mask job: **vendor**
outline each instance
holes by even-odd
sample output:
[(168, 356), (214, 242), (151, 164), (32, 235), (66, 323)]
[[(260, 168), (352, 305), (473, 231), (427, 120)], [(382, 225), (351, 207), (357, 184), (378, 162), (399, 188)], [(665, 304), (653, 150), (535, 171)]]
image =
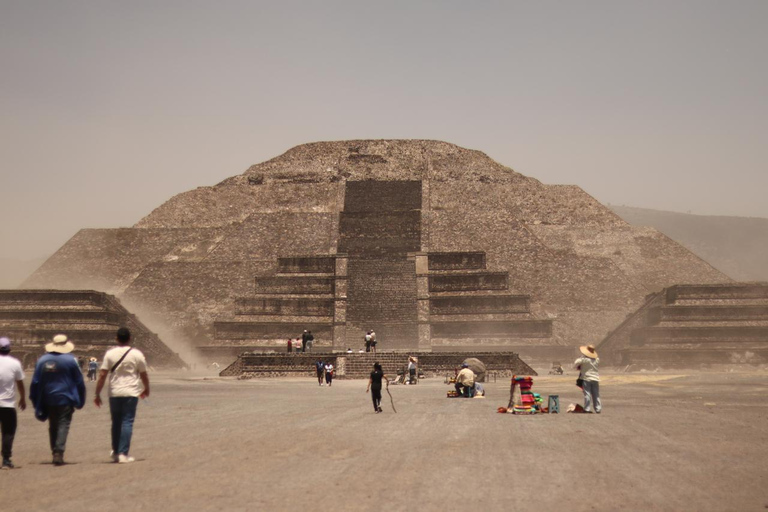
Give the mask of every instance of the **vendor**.
[(474, 395), (475, 382), (474, 384), (475, 376), (474, 372), (470, 369), (466, 363), (462, 363), (462, 368), (456, 377), (455, 389), (459, 395), (470, 398)]

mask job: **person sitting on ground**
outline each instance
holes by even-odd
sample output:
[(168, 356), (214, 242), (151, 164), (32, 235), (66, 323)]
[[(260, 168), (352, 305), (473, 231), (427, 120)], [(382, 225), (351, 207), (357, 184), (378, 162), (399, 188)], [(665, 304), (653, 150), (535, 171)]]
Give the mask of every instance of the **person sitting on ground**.
[(585, 346), (581, 346), (579, 350), (583, 355), (574, 362), (574, 367), (580, 370), (580, 375), (579, 379), (582, 380), (582, 387), (585, 401), (584, 412), (590, 413), (593, 412), (593, 404), (595, 413), (601, 413), (602, 407), (599, 388), (599, 375), (598, 370), (599, 360), (594, 345), (589, 345)]
[(470, 369), (466, 363), (463, 362), (461, 372), (460, 370), (456, 377), (455, 389), (460, 396), (468, 397), (472, 397), (474, 393), (475, 383), (474, 381), (475, 377), (474, 372)]
[(352, 349), (348, 347), (346, 351), (349, 354), (353, 353)]

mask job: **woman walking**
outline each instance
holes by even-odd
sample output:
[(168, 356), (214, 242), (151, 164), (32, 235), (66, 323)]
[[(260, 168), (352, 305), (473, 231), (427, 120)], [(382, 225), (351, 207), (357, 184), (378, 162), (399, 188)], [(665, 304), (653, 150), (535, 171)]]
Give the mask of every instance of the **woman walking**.
[(383, 372), (381, 365), (377, 361), (373, 366), (373, 371), (371, 372), (366, 393), (370, 390), (375, 412), (378, 413), (382, 412), (382, 408), (380, 406), (382, 395), (381, 396), (382, 384), (382, 380), (385, 380), (388, 388), (389, 384), (389, 380)]
[(592, 413), (594, 404), (594, 412), (599, 414), (602, 409), (599, 388), (599, 375), (598, 370), (599, 360), (594, 345), (589, 345), (585, 346), (581, 346), (580, 351), (584, 355), (574, 362), (574, 367), (580, 369), (580, 374), (579, 378), (582, 382), (582, 388), (585, 400), (584, 411), (588, 413)]

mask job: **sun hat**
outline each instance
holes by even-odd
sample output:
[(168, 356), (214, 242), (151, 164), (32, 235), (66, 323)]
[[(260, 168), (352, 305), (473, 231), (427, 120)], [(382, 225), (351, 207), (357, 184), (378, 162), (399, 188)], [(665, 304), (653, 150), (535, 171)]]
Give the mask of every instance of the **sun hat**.
[(594, 359), (598, 357), (597, 353), (595, 349), (594, 345), (586, 345), (584, 346), (580, 346), (580, 350), (583, 355), (589, 358), (590, 358)]
[(75, 348), (73, 343), (69, 341), (66, 335), (62, 334), (57, 334), (59, 335), (54, 336), (52, 343), (46, 344), (45, 347), (46, 352), (55, 352), (65, 354), (72, 352)]
[(91, 357), (90, 360), (92, 362), (96, 362), (97, 360), (97, 358), (95, 357)]
[(11, 343), (9, 338), (5, 337), (0, 337), (0, 352), (9, 352), (11, 348)]

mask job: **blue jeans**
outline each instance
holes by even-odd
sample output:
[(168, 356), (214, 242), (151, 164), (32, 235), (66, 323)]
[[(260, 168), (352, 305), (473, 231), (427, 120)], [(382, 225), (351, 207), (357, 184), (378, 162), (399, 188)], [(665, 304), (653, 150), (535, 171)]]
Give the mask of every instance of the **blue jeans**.
[(138, 397), (109, 397), (110, 412), (112, 421), (111, 435), (112, 439), (112, 449), (115, 454), (122, 454), (127, 455), (129, 451), (138, 401)]
[(45, 406), (48, 415), (49, 427), (49, 440), (52, 453), (64, 453), (66, 448), (66, 443), (74, 411), (74, 406)]
[(584, 408), (586, 412), (593, 412), (593, 404), (594, 406), (594, 412), (599, 413), (601, 412), (602, 407), (599, 390), (599, 381), (587, 381), (585, 380), (582, 387), (585, 399), (585, 404)]

